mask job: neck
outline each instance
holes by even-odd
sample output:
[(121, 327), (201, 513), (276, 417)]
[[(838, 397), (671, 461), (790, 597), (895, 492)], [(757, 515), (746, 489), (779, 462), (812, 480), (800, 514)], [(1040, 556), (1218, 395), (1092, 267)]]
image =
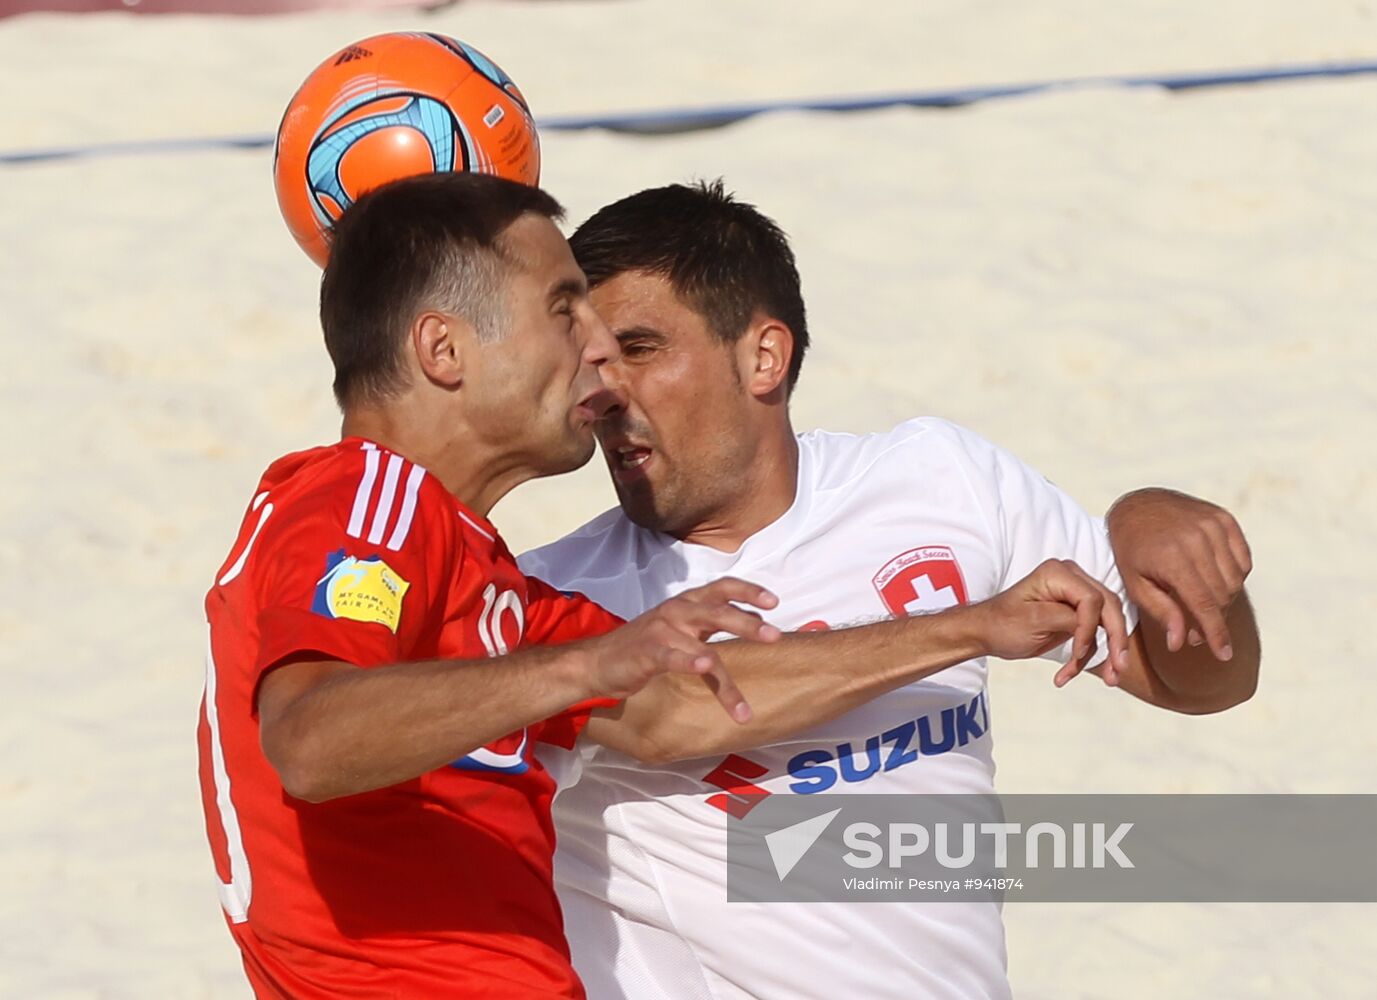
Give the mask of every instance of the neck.
[(724, 552), (734, 552), (750, 537), (783, 516), (793, 504), (797, 493), (798, 459), (798, 444), (790, 423), (786, 420), (772, 432), (761, 438), (744, 477), (725, 506), (714, 512), (679, 537), (686, 543), (704, 545)]
[[(346, 411), (342, 428), (342, 437), (359, 437), (371, 441), (421, 466), (451, 494), (477, 514), (486, 518), (498, 501), (514, 488), (536, 476), (535, 472), (499, 455), (487, 453), (477, 442), (477, 435), (468, 434), (462, 425), (454, 422), (453, 417), (424, 412), (425, 404), (415, 400), (404, 400), (385, 406), (353, 407)], [(442, 437), (435, 435), (433, 427), (455, 426), (455, 433)]]

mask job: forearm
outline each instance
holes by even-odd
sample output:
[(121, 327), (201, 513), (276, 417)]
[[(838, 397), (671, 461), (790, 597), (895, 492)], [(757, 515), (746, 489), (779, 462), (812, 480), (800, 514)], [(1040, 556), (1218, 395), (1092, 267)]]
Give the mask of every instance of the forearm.
[(584, 687), (579, 644), (558, 647), (533, 649), (491, 660), (426, 662), (362, 669), (344, 664), (290, 664), (277, 671), (300, 671), (300, 694), (292, 698), (289, 686), (298, 679), (282, 679), (282, 691), (262, 717), (261, 743), (290, 795), (316, 802), (398, 784), (447, 764), (496, 739), (554, 715), (591, 694)]
[(1232, 641), (1233, 657), (1226, 661), (1217, 660), (1207, 645), (1195, 646), (1185, 645), (1177, 652), (1169, 651), (1162, 627), (1145, 615), (1133, 637), (1131, 670), (1121, 679), (1120, 686), (1141, 699), (1157, 706), (1188, 714), (1205, 714), (1224, 710), (1249, 699), (1257, 687), (1260, 663), (1260, 639), (1252, 606), (1245, 591), (1234, 602), (1225, 618)]
[(595, 741), (649, 761), (667, 761), (719, 754), (767, 744), (835, 718), (887, 692), (922, 679), (948, 667), (985, 654), (975, 620), (981, 613), (979, 605), (849, 629), (785, 635), (778, 643), (724, 642), (716, 647), (728, 672), (733, 676), (752, 709), (752, 719), (743, 725), (729, 718), (699, 677), (662, 675), (615, 710), (594, 717), (587, 734)]

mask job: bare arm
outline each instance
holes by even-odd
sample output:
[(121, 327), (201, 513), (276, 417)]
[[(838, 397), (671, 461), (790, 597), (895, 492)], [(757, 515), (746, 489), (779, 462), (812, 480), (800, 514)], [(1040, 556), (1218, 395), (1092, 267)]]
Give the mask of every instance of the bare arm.
[(585, 732), (588, 739), (647, 761), (660, 762), (724, 753), (767, 744), (843, 714), (880, 695), (982, 654), (1015, 659), (1038, 655), (1075, 636), (1075, 657), (1057, 676), (1062, 684), (1078, 673), (1091, 653), (1097, 625), (1106, 627), (1116, 664), (1127, 658), (1126, 628), (1118, 598), (1071, 563), (1049, 561), (1020, 583), (987, 602), (943, 612), (831, 632), (790, 634), (771, 646), (741, 642), (719, 643), (721, 660), (751, 705), (750, 720), (734, 725), (722, 714), (699, 678), (661, 676), (617, 708), (595, 712)]
[(729, 604), (733, 600), (767, 608), (774, 605), (774, 596), (750, 584), (728, 578), (663, 604), (604, 636), (554, 647), (528, 649), (488, 660), (442, 660), (362, 668), (337, 661), (290, 661), (265, 675), (257, 699), (262, 749), (290, 796), (319, 802), (405, 782), (462, 757), (479, 747), (593, 697), (626, 697), (642, 689), (653, 677), (672, 672), (690, 674), (701, 689), (708, 680), (715, 715), (731, 726), (729, 711), (742, 718), (750, 713), (715, 652), (702, 641), (719, 631), (771, 641), (778, 635), (755, 615)]
[(401, 783), (458, 759), (485, 744), (555, 714), (589, 696), (589, 668), (583, 643), (551, 648), (533, 649), (492, 660), (419, 662), (366, 669), (338, 661), (291, 662), (270, 672), (260, 685), (258, 701), (261, 746), (289, 795), (317, 802)]
[(1244, 592), (1228, 608), (1226, 622), (1233, 639), (1232, 658), (1222, 663), (1207, 645), (1192, 646), (1187, 644), (1174, 651), (1168, 646), (1166, 630), (1154, 620), (1145, 617), (1131, 637), (1129, 666), (1121, 674), (1118, 686), (1149, 704), (1185, 714), (1207, 714), (1225, 710), (1249, 699), (1256, 689), (1260, 660), (1260, 643), (1252, 606)]
[(1218, 506), (1174, 491), (1154, 488), (1127, 493), (1109, 511), (1107, 522), (1116, 560), (1130, 597), (1144, 613), (1134, 634), (1129, 665), (1122, 673), (1119, 686), (1150, 704), (1188, 714), (1203, 714), (1225, 710), (1252, 697), (1258, 682), (1261, 651), (1257, 623), (1243, 584), (1252, 567), (1250, 550), (1234, 517)]

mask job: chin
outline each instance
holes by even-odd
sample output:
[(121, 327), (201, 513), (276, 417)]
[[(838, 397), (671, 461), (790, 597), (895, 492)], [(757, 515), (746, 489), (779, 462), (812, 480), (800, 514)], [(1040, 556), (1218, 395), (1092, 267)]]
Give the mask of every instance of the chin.
[(596, 448), (591, 432), (576, 433), (573, 437), (564, 441), (557, 447), (553, 447), (546, 452), (548, 460), (542, 468), (542, 476), (556, 475), (574, 471), (584, 466), (594, 455)]
[(664, 513), (657, 508), (654, 493), (648, 480), (644, 479), (629, 483), (617, 482), (615, 486), (620, 506), (630, 521), (642, 528), (659, 532), (673, 534), (672, 525)]

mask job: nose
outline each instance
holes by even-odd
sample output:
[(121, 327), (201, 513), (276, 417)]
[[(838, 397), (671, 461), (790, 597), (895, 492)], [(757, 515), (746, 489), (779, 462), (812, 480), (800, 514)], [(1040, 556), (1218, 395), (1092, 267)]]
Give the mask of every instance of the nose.
[(620, 370), (622, 366), (615, 361), (598, 364), (596, 369), (601, 385), (596, 400), (592, 404), (598, 415), (598, 419), (605, 420), (623, 412), (627, 409), (629, 402), (625, 384)]
[(595, 366), (605, 366), (620, 359), (621, 354), (620, 345), (611, 331), (594, 309), (590, 305), (587, 309), (588, 333), (584, 348), (584, 361)]
[(619, 372), (621, 356), (620, 343), (590, 303), (585, 302), (586, 317), (584, 322), (585, 334), (582, 357), (583, 363), (592, 366), (601, 385), (595, 396), (588, 403), (597, 414), (597, 420), (605, 420), (625, 411), (628, 401)]

